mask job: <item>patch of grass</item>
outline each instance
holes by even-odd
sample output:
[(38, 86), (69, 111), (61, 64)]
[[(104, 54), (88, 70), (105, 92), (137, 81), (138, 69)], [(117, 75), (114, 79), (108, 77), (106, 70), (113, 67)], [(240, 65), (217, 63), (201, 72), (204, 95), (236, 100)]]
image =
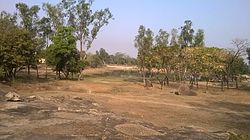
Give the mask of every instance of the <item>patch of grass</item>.
[(250, 135), (248, 134), (239, 134), (229, 133), (229, 137), (228, 140), (250, 140)]

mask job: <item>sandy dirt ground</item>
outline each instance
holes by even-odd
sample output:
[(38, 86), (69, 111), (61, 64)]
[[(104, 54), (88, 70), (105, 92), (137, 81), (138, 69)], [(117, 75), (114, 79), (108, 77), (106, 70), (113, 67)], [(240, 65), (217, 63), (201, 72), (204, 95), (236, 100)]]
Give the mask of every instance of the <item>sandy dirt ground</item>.
[[(25, 139), (39, 139), (43, 140), (52, 139), (96, 139), (107, 140), (112, 139), (125, 140), (129, 139), (138, 140), (172, 139), (170, 140), (185, 139), (206, 139), (211, 140), (228, 139), (229, 133), (237, 133), (250, 134), (250, 92), (246, 90), (238, 90), (232, 89), (221, 92), (219, 89), (211, 88), (205, 94), (204, 89), (196, 89), (197, 96), (180, 96), (174, 94), (178, 86), (166, 87), (161, 91), (159, 84), (154, 84), (153, 88), (144, 88), (140, 81), (129, 74), (130, 69), (122, 69), (123, 73), (116, 73), (115, 70), (121, 70), (121, 68), (113, 67), (95, 69), (89, 69), (84, 72), (85, 76), (83, 81), (62, 80), (58, 81), (54, 80), (42, 80), (35, 82), (24, 82), (17, 81), (11, 85), (0, 84), (0, 139), (14, 140)], [(13, 91), (21, 95), (23, 102), (8, 102), (4, 99), (4, 95), (9, 91)]]

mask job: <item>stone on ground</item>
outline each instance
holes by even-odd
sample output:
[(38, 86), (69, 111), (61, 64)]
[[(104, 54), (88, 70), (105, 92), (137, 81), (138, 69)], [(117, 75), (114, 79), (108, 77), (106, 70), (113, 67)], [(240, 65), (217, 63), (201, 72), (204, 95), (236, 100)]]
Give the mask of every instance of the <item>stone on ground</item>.
[(20, 95), (16, 94), (18, 93), (12, 92), (8, 92), (5, 96), (6, 100), (8, 101), (15, 102), (22, 101)]
[(189, 85), (185, 84), (181, 84), (179, 87), (178, 92), (179, 93), (175, 95), (181, 95), (192, 96), (196, 96), (197, 95), (195, 91), (194, 93), (194, 91), (190, 89)]

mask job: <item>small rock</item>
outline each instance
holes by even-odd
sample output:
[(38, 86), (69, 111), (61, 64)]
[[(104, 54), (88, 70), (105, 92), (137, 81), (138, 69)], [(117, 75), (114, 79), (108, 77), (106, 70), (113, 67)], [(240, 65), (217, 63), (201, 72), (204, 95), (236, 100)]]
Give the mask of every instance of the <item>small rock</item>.
[(73, 99), (78, 100), (83, 100), (81, 97), (75, 96), (74, 95)]
[(192, 96), (196, 96), (197, 94), (197, 93), (190, 89), (190, 87), (186, 84), (181, 84), (179, 87), (178, 91), (179, 95)]
[(65, 111), (66, 109), (62, 107), (58, 107), (58, 111)]
[(8, 101), (17, 102), (22, 101), (20, 95), (16, 94), (18, 93), (12, 92), (10, 92), (5, 95), (6, 101)]
[(98, 103), (92, 103), (92, 105), (96, 106), (100, 106), (99, 105)]
[(181, 94), (177, 91), (175, 91), (174, 93), (175, 95), (179, 95)]
[(88, 111), (89, 114), (98, 115), (98, 110), (96, 109), (89, 109), (89, 113)]
[(36, 99), (37, 97), (33, 95), (32, 96), (28, 96), (27, 99)]

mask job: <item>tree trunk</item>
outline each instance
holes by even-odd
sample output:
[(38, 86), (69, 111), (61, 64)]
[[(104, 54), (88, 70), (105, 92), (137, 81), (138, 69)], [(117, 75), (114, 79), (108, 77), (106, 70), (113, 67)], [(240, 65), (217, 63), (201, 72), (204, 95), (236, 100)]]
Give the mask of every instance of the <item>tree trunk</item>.
[(83, 73), (84, 70), (82, 70), (79, 75), (78, 77), (78, 81), (80, 81), (82, 77)]
[(179, 82), (183, 81), (181, 79), (181, 73), (179, 71), (178, 75), (179, 79)]
[(226, 76), (228, 77), (224, 80), (226, 80), (227, 88), (228, 90), (229, 88), (229, 75)]
[(59, 69), (59, 79), (61, 79), (61, 71)]
[(83, 41), (81, 37), (80, 42), (80, 52), (82, 56), (83, 50)]
[(238, 77), (236, 75), (235, 77), (236, 89), (239, 89), (238, 84)]
[(38, 65), (36, 65), (36, 69), (37, 79), (39, 79), (39, 76)]
[(55, 78), (57, 81), (58, 77), (58, 71), (56, 71), (56, 76)]
[(221, 91), (224, 91), (224, 86), (225, 76), (222, 76), (221, 81)]
[(176, 75), (174, 73), (173, 77), (174, 81), (173, 79), (174, 83), (176, 80)]
[[(48, 63), (47, 65), (47, 59), (45, 57), (45, 66), (46, 64), (45, 71), (45, 77), (47, 80), (48, 74), (47, 69), (48, 65), (47, 67)], [(48, 47), (48, 42), (49, 38), (47, 34), (46, 43), (46, 50)]]
[(206, 90), (208, 90), (209, 78), (207, 78), (206, 81)]
[(28, 71), (28, 76), (30, 76), (30, 65), (29, 64), (27, 65)]
[(143, 82), (145, 86), (146, 84), (146, 73), (144, 69), (143, 70)]
[(197, 89), (199, 85), (198, 82), (199, 82), (197, 76), (195, 76), (195, 81), (196, 87)]
[(45, 73), (45, 78), (47, 79), (48, 76), (47, 71), (47, 62), (46, 60), (46, 64)]
[(14, 81), (16, 76), (16, 69), (11, 70), (13, 71), (11, 74), (12, 81)]
[(190, 85), (191, 90), (193, 87), (194, 81), (194, 77), (192, 75), (190, 78), (190, 83), (189, 81)]
[(167, 86), (169, 86), (169, 77), (167, 76), (166, 78)]
[(84, 43), (82, 37), (80, 40), (80, 56), (81, 60), (85, 60), (87, 57), (85, 52), (84, 54), (83, 47), (84, 44), (82, 43)]

